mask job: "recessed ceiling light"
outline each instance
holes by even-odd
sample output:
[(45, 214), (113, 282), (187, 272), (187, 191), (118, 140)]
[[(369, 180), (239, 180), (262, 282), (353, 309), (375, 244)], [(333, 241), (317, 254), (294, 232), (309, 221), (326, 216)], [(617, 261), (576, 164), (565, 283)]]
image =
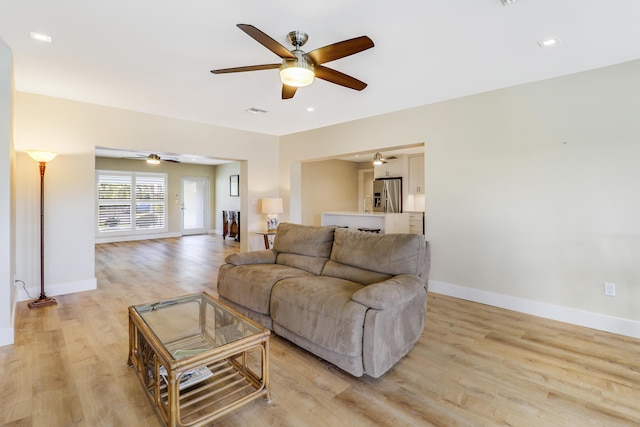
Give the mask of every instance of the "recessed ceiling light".
[(246, 112), (252, 114), (259, 115), (268, 113), (268, 110), (262, 108), (256, 107), (252, 107), (248, 109), (247, 108)]
[(34, 32), (30, 32), (30, 38), (34, 40), (50, 43), (52, 42), (52, 37), (48, 35), (41, 33)]
[(308, 112), (312, 112), (316, 109), (313, 107), (309, 107), (305, 110)]
[(552, 37), (548, 38), (538, 42), (538, 44), (542, 47), (551, 47), (556, 45), (560, 43), (560, 39), (557, 37)]

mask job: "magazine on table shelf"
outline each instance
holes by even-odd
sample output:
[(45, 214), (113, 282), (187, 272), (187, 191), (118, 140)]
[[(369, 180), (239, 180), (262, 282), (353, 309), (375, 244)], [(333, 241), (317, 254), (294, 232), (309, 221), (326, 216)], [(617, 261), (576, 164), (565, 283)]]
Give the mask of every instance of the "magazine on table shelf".
[[(213, 375), (211, 371), (207, 367), (203, 365), (194, 369), (186, 371), (183, 373), (180, 379), (179, 390), (186, 388), (201, 382), (205, 380)], [(161, 365), (160, 370), (160, 374), (166, 383), (168, 384), (167, 372), (165, 367)]]

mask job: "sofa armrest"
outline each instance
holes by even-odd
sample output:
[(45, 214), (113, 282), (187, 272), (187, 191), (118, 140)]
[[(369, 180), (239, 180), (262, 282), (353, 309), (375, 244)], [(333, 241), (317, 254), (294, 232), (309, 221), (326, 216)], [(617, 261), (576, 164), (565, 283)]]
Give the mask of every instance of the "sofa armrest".
[(262, 250), (246, 252), (236, 253), (229, 255), (225, 258), (225, 262), (229, 264), (238, 265), (261, 264), (275, 264), (277, 252), (272, 249)]
[(405, 274), (396, 276), (384, 281), (369, 285), (359, 290), (352, 295), (352, 300), (368, 307), (375, 309), (382, 310), (401, 305), (415, 298), (422, 291), (424, 291), (425, 284), (423, 279), (414, 275)]

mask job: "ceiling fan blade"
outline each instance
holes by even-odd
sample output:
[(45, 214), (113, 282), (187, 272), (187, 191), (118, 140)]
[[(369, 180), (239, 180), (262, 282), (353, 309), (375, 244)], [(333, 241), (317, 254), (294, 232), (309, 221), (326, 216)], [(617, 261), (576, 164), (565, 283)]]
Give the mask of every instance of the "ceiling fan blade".
[(355, 54), (368, 49), (374, 47), (373, 41), (368, 36), (363, 36), (351, 39), (325, 46), (321, 48), (309, 52), (308, 55), (313, 60), (315, 64), (321, 64)]
[(360, 91), (367, 87), (367, 84), (355, 78), (348, 75), (327, 67), (319, 65), (316, 65), (314, 69), (315, 77), (352, 89)]
[(290, 86), (286, 85), (283, 84), (282, 89), (282, 99), (292, 99), (295, 94), (297, 90), (297, 87)]
[(282, 58), (287, 58), (296, 59), (295, 55), (289, 51), (286, 47), (281, 44), (260, 30), (253, 26), (248, 24), (237, 24), (237, 27), (244, 31), (247, 34), (258, 42), (277, 55)]
[(223, 69), (211, 70), (211, 73), (216, 74), (232, 73), (239, 72), (254, 71), (272, 69), (278, 68), (282, 65), (278, 63), (279, 64), (269, 64), (249, 66), (240, 67), (236, 67)]

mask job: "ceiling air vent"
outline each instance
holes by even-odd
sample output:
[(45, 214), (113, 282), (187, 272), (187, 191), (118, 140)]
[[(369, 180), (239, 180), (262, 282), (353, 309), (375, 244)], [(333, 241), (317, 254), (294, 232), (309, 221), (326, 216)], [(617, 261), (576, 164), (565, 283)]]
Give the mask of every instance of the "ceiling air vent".
[(252, 107), (246, 110), (247, 113), (259, 115), (268, 113), (268, 110), (262, 108), (256, 107)]

